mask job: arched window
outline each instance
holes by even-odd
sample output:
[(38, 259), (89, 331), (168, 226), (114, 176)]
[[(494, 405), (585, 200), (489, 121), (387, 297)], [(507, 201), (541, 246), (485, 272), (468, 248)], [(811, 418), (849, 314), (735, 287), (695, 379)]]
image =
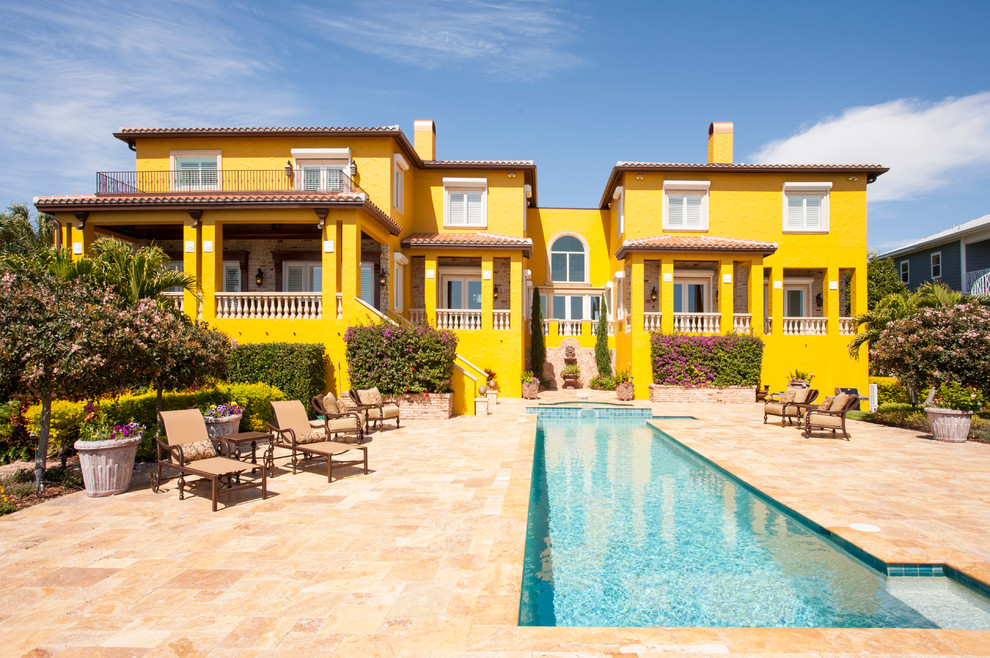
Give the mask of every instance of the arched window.
[(586, 265), (587, 260), (585, 246), (577, 237), (565, 235), (558, 238), (552, 243), (550, 251), (551, 280), (555, 282), (587, 282)]

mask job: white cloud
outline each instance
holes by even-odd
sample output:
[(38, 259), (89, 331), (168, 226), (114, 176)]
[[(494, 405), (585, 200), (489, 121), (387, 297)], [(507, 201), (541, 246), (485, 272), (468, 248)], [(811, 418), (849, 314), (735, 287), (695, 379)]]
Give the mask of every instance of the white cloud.
[(847, 109), (840, 116), (829, 118), (791, 137), (766, 144), (750, 158), (757, 163), (879, 163), (891, 168), (870, 189), (871, 201), (907, 200), (928, 193), (967, 177), (967, 171), (990, 166), (990, 91), (959, 98), (950, 97), (936, 103), (926, 103), (912, 99), (901, 99), (881, 104)]
[(516, 80), (536, 80), (584, 62), (580, 56), (566, 51), (565, 46), (575, 37), (576, 27), (569, 22), (553, 0), (508, 0), (498, 3), (481, 0), (379, 0), (374, 2), (333, 3), (333, 9), (306, 8), (313, 28), (324, 37), (353, 49), (407, 65), (430, 69), (461, 66), (475, 69), (491, 77)]

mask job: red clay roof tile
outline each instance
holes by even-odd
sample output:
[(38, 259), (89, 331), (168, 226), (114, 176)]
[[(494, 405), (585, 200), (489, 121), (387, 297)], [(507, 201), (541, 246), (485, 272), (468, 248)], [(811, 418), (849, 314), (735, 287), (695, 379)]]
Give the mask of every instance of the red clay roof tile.
[(616, 253), (616, 258), (623, 258), (629, 251), (696, 251), (719, 252), (754, 252), (769, 255), (775, 252), (777, 248), (777, 243), (746, 240), (713, 236), (696, 236), (664, 234), (625, 241)]

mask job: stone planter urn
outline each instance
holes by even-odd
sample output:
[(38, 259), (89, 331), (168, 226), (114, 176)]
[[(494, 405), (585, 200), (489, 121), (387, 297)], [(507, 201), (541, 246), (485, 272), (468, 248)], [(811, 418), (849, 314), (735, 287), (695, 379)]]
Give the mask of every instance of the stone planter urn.
[(522, 397), (525, 399), (537, 399), (539, 391), (539, 382), (522, 382)]
[(243, 414), (240, 414), (218, 418), (210, 417), (204, 417), (208, 434), (211, 439), (215, 439), (221, 436), (233, 435), (239, 432), (239, 424)]
[(634, 386), (632, 382), (623, 382), (616, 385), (616, 394), (619, 401), (630, 401), (634, 399)]
[(88, 497), (104, 497), (125, 492), (129, 487), (134, 467), (137, 448), (141, 440), (141, 435), (119, 439), (96, 441), (76, 441), (74, 447), (78, 452), (81, 469), (86, 492)]
[(934, 439), (945, 442), (967, 442), (973, 412), (931, 407), (926, 407), (925, 410), (928, 416)]

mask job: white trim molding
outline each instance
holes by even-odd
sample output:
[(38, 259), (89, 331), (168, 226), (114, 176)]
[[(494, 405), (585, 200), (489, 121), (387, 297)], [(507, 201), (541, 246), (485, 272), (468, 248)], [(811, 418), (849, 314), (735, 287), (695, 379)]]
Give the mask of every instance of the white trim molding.
[[(787, 233), (828, 233), (830, 226), (830, 191), (833, 183), (827, 182), (787, 182), (783, 183), (782, 204), (782, 232)], [(807, 216), (806, 211), (802, 217), (803, 227), (788, 226), (789, 203), (789, 195), (821, 196), (821, 204), (819, 220), (819, 226), (813, 227), (807, 227)]]
[[(445, 228), (464, 228), (468, 229), (487, 228), (487, 178), (472, 178), (444, 177), (442, 180), (444, 188), (443, 211), (443, 224)], [(463, 224), (451, 224), (450, 217), (450, 191), (462, 191), (467, 192), (476, 191), (481, 193), (480, 206), (480, 223), (468, 223), (468, 211), (467, 202), (465, 198), (465, 216)]]
[[(663, 184), (663, 195), (662, 226), (664, 231), (708, 232), (709, 224), (709, 199), (710, 181), (670, 180), (665, 180)], [(699, 215), (699, 224), (695, 226), (688, 226), (686, 214), (684, 218), (684, 225), (671, 226), (669, 222), (670, 214), (669, 202), (671, 194), (679, 193), (701, 196)]]

